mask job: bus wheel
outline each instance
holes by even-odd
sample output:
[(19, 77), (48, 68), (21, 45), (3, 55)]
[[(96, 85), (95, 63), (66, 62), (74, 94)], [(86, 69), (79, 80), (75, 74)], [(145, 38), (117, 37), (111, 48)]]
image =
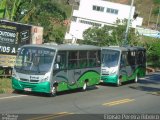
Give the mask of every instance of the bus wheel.
[(136, 77), (134, 81), (136, 84), (138, 81), (138, 75), (136, 75)]
[(120, 77), (117, 82), (117, 85), (118, 87), (122, 85), (122, 78)]
[(52, 97), (56, 96), (57, 88), (56, 86), (53, 86), (51, 90), (50, 97)]
[(84, 82), (83, 89), (82, 87), (83, 91), (86, 91), (87, 87), (87, 82)]

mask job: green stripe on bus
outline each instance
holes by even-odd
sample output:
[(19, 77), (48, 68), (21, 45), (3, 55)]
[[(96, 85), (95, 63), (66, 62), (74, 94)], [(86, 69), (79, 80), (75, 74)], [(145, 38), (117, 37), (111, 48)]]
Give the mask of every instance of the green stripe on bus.
[(73, 84), (69, 84), (65, 81), (60, 82), (58, 85), (58, 91), (62, 91), (67, 90), (79, 88), (83, 87), (85, 80), (88, 80), (89, 78), (88, 86), (91, 86), (99, 83), (100, 79), (100, 74), (95, 71), (87, 71), (89, 72), (85, 72), (82, 76), (81, 74), (81, 77), (77, 80), (78, 81)]

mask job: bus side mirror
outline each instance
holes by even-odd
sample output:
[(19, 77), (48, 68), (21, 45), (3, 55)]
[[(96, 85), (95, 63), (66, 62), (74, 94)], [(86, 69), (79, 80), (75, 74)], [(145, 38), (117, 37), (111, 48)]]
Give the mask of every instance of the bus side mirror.
[(61, 59), (61, 56), (59, 55), (57, 55), (56, 60), (57, 63), (60, 63)]
[(55, 69), (59, 69), (59, 65), (56, 63), (54, 66)]

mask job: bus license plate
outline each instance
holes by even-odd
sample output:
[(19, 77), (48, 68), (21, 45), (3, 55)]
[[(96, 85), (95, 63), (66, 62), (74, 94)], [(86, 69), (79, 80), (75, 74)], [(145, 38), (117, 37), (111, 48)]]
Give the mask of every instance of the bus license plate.
[(25, 91), (32, 91), (31, 88), (24, 88)]

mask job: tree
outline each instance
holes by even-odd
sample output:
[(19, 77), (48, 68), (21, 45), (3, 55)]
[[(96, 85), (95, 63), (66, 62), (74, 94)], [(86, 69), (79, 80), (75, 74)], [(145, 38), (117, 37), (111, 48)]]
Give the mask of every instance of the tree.
[[(22, 0), (18, 9), (17, 13), (15, 17), (15, 21), (18, 21), (24, 23), (29, 23), (35, 25), (44, 27), (44, 38), (45, 42), (55, 42), (62, 43), (62, 41), (64, 37), (65, 29), (66, 29), (64, 25), (63, 26), (63, 22), (67, 17), (66, 13), (64, 9), (62, 9), (61, 4), (55, 0), (39, 0), (37, 3), (37, 0), (32, 0), (28, 1)], [(61, 30), (59, 29), (62, 28)]]
[(154, 0), (154, 2), (153, 0), (154, 4), (160, 4), (160, 0)]
[[(126, 29), (126, 25), (118, 25), (116, 26), (104, 26), (100, 28), (96, 27), (90, 28), (86, 30), (83, 34), (84, 39), (82, 43), (85, 44), (91, 44), (95, 45), (104, 46), (115, 45), (122, 46), (124, 42), (124, 34)], [(128, 40), (127, 38), (129, 45), (133, 45), (137, 44), (137, 43), (139, 39), (138, 35), (136, 35), (134, 31), (136, 30), (133, 29), (131, 27), (128, 35)]]
[(1, 0), (0, 3), (0, 18), (4, 18), (6, 5), (6, 0)]
[(154, 38), (142, 36), (141, 41), (140, 43), (139, 41), (139, 45), (145, 47), (146, 48), (147, 56), (147, 61), (149, 64), (153, 64), (153, 66), (157, 66), (157, 64), (160, 68), (160, 48), (159, 50), (160, 46), (160, 41), (159, 43), (160, 39), (158, 38)]
[(6, 19), (12, 21), (13, 21), (13, 19), (15, 16), (17, 12), (17, 10), (20, 4), (21, 0), (13, 0), (15, 1), (11, 0), (3, 0), (1, 1), (0, 2), (0, 18)]
[(44, 27), (44, 34), (43, 38), (45, 39), (45, 42), (52, 42), (63, 43), (64, 33), (65, 35), (66, 26), (63, 25), (63, 21), (67, 18), (67, 14), (64, 8), (66, 8), (66, 4), (64, 7), (62, 4), (62, 2), (55, 0), (38, 0), (38, 3), (37, 0), (0, 0), (0, 18), (6, 19), (8, 20), (22, 23), (35, 25)]
[(96, 27), (90, 28), (85, 31), (84, 31), (83, 35), (84, 39), (82, 42), (85, 44), (89, 44), (96, 45), (100, 46), (109, 45), (110, 42), (109, 41), (111, 40), (111, 36), (109, 35), (112, 27), (109, 27), (105, 26), (101, 28)]

